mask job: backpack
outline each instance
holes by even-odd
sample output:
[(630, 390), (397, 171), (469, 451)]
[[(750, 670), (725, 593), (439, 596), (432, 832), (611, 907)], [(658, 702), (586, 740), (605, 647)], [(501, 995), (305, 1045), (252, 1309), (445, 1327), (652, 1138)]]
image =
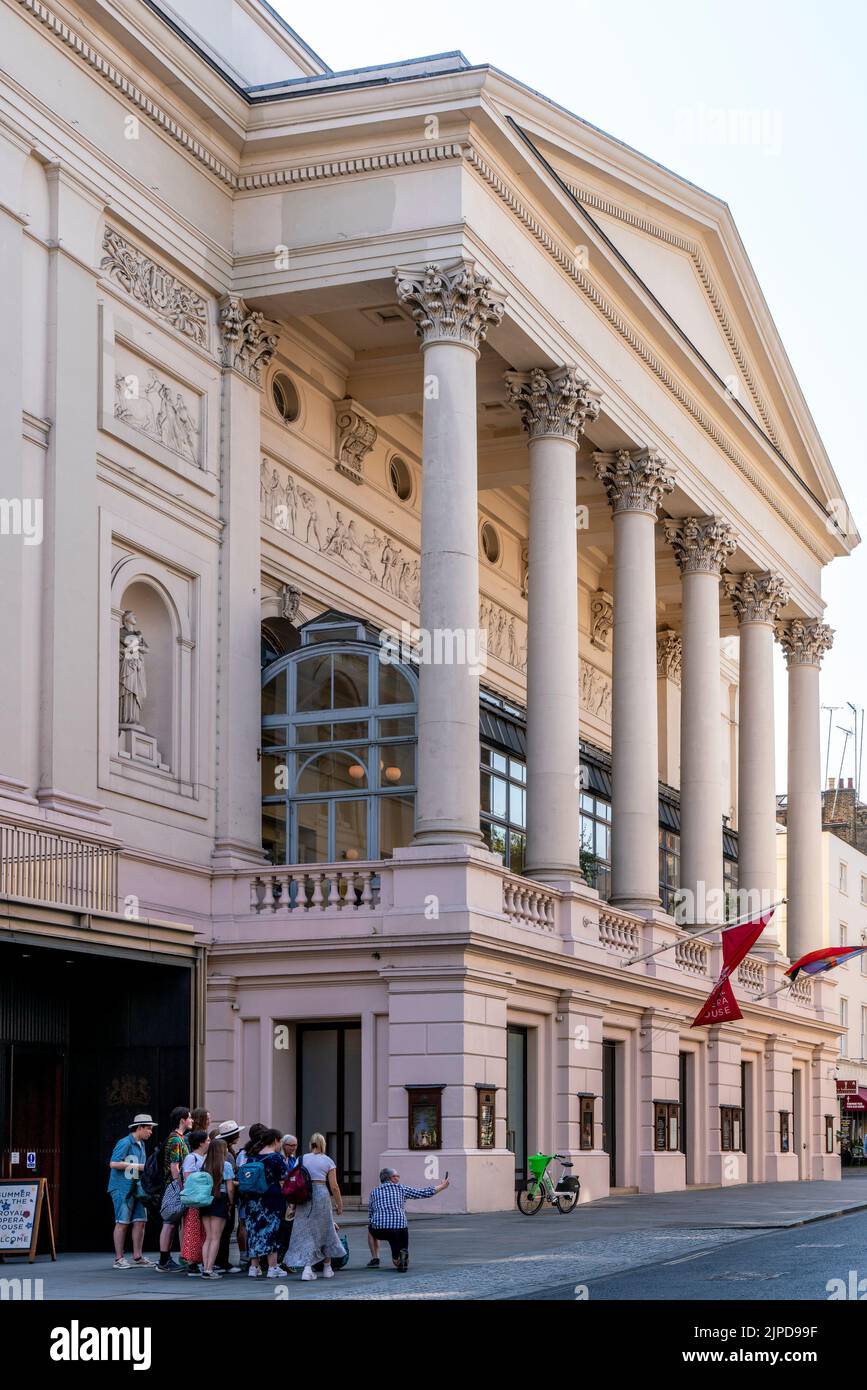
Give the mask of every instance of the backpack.
[(147, 1159), (138, 1180), (139, 1194), (143, 1200), (154, 1202), (161, 1200), (165, 1189), (162, 1148), (158, 1146)]
[(258, 1195), (267, 1191), (269, 1185), (266, 1178), (264, 1163), (257, 1159), (252, 1159), (239, 1166), (237, 1170), (237, 1179), (240, 1193), (247, 1195)]
[(213, 1181), (211, 1175), (201, 1170), (188, 1174), (180, 1194), (180, 1203), (182, 1207), (207, 1207), (213, 1202)]
[(303, 1165), (303, 1163), (299, 1163), (289, 1174), (282, 1184), (282, 1193), (290, 1205), (298, 1206), (306, 1203), (312, 1199), (312, 1180), (308, 1171)]

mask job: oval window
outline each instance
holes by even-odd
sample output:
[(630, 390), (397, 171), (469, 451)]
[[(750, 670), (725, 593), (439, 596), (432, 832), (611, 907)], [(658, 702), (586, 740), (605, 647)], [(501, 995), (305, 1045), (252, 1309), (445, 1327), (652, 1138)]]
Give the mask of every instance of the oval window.
[(496, 564), (500, 558), (501, 550), (499, 534), (494, 526), (489, 522), (485, 522), (482, 527), (481, 536), (483, 553), (490, 564)]
[(400, 501), (408, 501), (412, 494), (412, 474), (406, 462), (400, 456), (394, 456), (391, 460), (389, 466), (389, 477), (391, 488)]
[(285, 423), (292, 423), (297, 420), (300, 413), (300, 400), (297, 389), (289, 376), (283, 372), (277, 372), (272, 380), (272, 397), (276, 410)]

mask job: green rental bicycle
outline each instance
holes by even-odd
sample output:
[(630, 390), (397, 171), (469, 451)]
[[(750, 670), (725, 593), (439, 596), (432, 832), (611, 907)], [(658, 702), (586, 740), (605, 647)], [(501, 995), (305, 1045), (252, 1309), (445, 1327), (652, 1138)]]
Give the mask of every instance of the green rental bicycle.
[[(517, 1192), (517, 1207), (522, 1214), (532, 1215), (539, 1211), (544, 1203), (554, 1205), (562, 1215), (573, 1211), (578, 1202), (580, 1191), (580, 1180), (569, 1172), (574, 1166), (565, 1156), (536, 1154), (529, 1157), (528, 1164), (530, 1175), (525, 1186)], [(563, 1172), (556, 1188), (548, 1171), (549, 1166), (554, 1159), (562, 1164)]]

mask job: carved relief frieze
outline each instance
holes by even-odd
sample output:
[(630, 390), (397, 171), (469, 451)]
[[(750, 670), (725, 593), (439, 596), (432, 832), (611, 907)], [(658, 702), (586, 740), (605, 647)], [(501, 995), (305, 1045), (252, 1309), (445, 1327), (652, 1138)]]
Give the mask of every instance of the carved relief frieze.
[(179, 333), (187, 337), (199, 347), (207, 349), (209, 345), (209, 321), (207, 300), (132, 244), (117, 230), (107, 225), (104, 232), (103, 243), (104, 256), (99, 266), (133, 298), (155, 313)]
[(526, 624), (488, 598), (480, 595), (479, 608), (479, 626), (482, 631), (487, 631), (487, 653), (519, 671), (525, 671), (527, 662), (527, 639)]
[(118, 343), (116, 349), (114, 383), (114, 418), (132, 430), (168, 450), (180, 458), (198, 467), (202, 467), (202, 397), (164, 370), (159, 371)]
[(610, 678), (598, 668), (583, 660), (581, 666), (580, 697), (580, 707), (588, 714), (596, 716), (604, 723), (611, 724), (612, 710), (612, 687)]

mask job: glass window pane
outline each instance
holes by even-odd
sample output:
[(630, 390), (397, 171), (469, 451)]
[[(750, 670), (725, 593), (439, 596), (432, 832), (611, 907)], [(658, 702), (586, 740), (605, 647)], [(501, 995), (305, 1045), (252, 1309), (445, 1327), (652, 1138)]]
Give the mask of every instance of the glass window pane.
[(594, 805), (594, 799), (592, 795), (585, 793), (581, 793), (580, 798), (580, 804), (581, 810), (590, 813), (592, 813)]
[(366, 741), (369, 737), (369, 722), (366, 718), (361, 720), (335, 722), (333, 726), (333, 739), (335, 743), (349, 741), (362, 740)]
[(287, 674), (285, 670), (263, 685), (262, 692), (262, 712), (263, 716), (285, 713), (287, 709)]
[(383, 738), (404, 737), (415, 737), (415, 716), (408, 715), (379, 720), (379, 736)]
[(598, 811), (600, 817), (610, 823), (612, 816), (612, 810), (611, 803), (600, 801), (597, 803)]
[(262, 734), (262, 748), (281, 748), (287, 746), (288, 730), (284, 727), (263, 727)]
[(262, 797), (268, 797), (286, 792), (288, 788), (288, 771), (286, 755), (275, 755), (263, 753), (261, 760), (261, 781)]
[(317, 655), (298, 663), (296, 669), (296, 708), (298, 712), (317, 710), (326, 710), (331, 708), (331, 655)]
[(262, 837), (265, 853), (270, 863), (281, 864), (286, 862), (286, 805), (280, 804), (264, 806), (262, 812)]
[(491, 778), (490, 774), (483, 771), (480, 775), (480, 808), (482, 812), (491, 812)]
[(334, 708), (349, 708), (366, 707), (369, 703), (369, 687), (368, 683), (369, 657), (361, 653), (339, 653), (334, 656)]
[(525, 848), (525, 836), (521, 833), (513, 831), (510, 834), (510, 851), (509, 866), (512, 872), (517, 873), (522, 873), (524, 868)]
[(491, 749), (482, 744), (481, 748), (480, 759), (483, 766), (489, 767), (491, 764)]
[(335, 803), (335, 855), (336, 861), (368, 859), (367, 830), (369, 801), (365, 798), (355, 798), (350, 800), (340, 800)]
[(489, 825), (489, 845), (492, 851), (502, 855), (505, 862), (507, 842), (507, 835), (505, 827), (492, 822)]
[(524, 828), (526, 823), (525, 814), (525, 802), (526, 794), (525, 790), (512, 784), (509, 793), (509, 819), (512, 824)]
[(507, 793), (508, 785), (506, 781), (496, 777), (491, 777), (491, 810), (493, 814), (503, 819), (507, 818)]
[(415, 745), (408, 743), (382, 746), (379, 750), (380, 778), (380, 786), (384, 789), (401, 786), (412, 787), (415, 782)]
[(514, 759), (510, 759), (509, 765), (510, 775), (512, 778), (523, 783), (526, 781), (526, 765), (523, 763)]
[(299, 774), (297, 785), (297, 795), (316, 793), (325, 794), (329, 793), (361, 790), (367, 788), (367, 762), (368, 748), (353, 754), (339, 750), (329, 751), (311, 759)]
[(492, 750), (491, 755), (491, 765), (495, 770), (507, 773), (508, 760), (505, 755)]
[(298, 835), (298, 849), (297, 862), (302, 864), (328, 862), (328, 802), (298, 802), (296, 808)]
[(379, 705), (398, 704), (409, 704), (414, 703), (415, 697), (412, 687), (406, 676), (397, 666), (378, 662), (379, 676), (379, 688), (378, 701)]
[(297, 744), (311, 744), (330, 743), (332, 739), (332, 725), (327, 723), (296, 724), (295, 735)]
[(411, 843), (414, 827), (414, 797), (384, 796), (379, 799), (379, 851), (380, 857), (386, 858), (391, 856), (395, 848), (404, 847)]

